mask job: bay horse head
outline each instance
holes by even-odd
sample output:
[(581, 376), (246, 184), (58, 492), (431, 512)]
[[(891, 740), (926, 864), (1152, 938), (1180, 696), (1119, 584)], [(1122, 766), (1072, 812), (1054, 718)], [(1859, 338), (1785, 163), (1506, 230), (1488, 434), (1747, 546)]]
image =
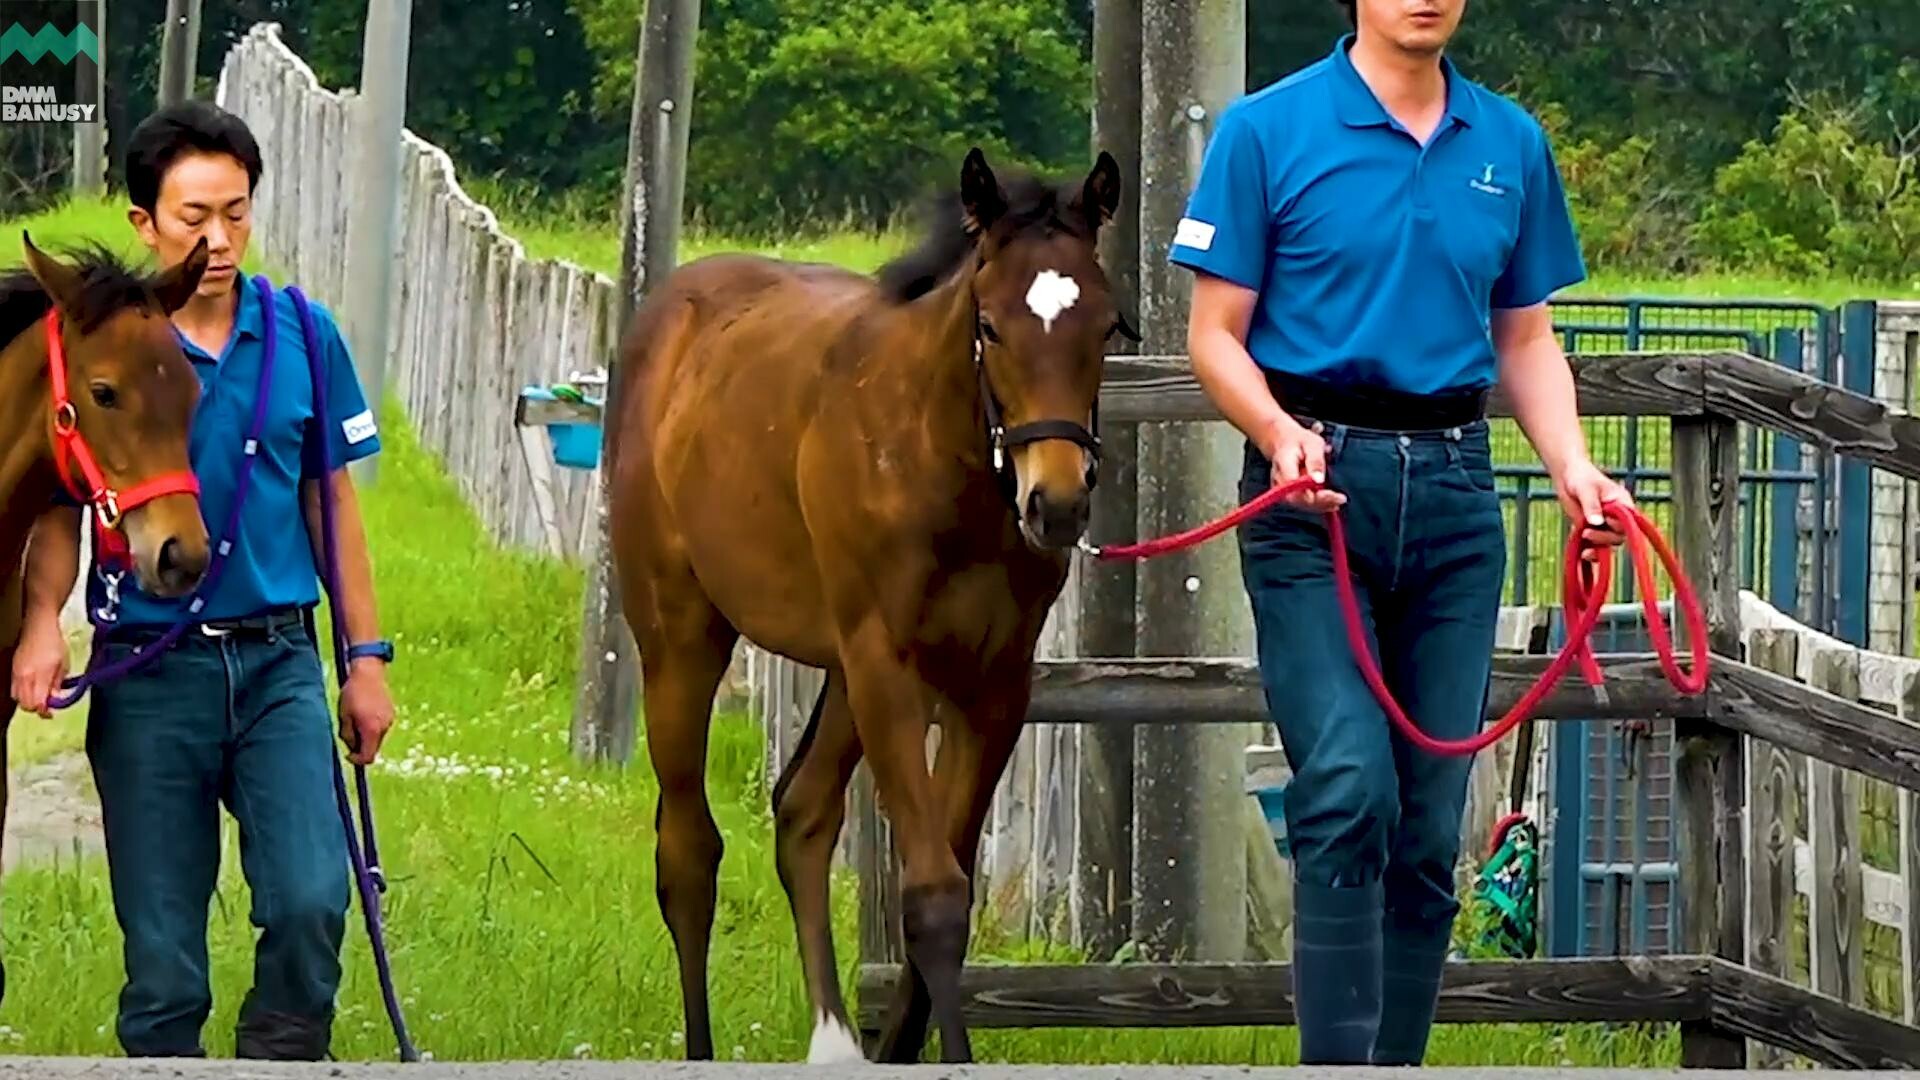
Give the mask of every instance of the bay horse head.
[(973, 345), (991, 454), (1023, 536), (1035, 548), (1060, 549), (1072, 546), (1085, 532), (1100, 467), (1097, 404), (1106, 347), (1115, 334), (1140, 339), (1118, 307), (1096, 253), (1100, 228), (1113, 219), (1121, 195), (1118, 163), (1104, 150), (1083, 181), (1056, 187), (1019, 175), (1003, 185), (976, 146), (962, 163), (958, 202), (964, 232), (972, 240), (975, 265), (970, 283), (976, 315)]
[(62, 485), (96, 510), (101, 531), (123, 537), (132, 571), (142, 589), (159, 597), (185, 596), (197, 585), (209, 562), (209, 538), (192, 481), (188, 437), (201, 386), (176, 337), (169, 316), (192, 298), (210, 258), (204, 239), (182, 262), (149, 275), (136, 274), (104, 247), (83, 248), (72, 264), (45, 254), (23, 233), (25, 267), (0, 277), (0, 359), (7, 365), (34, 365), (41, 371), (29, 426), (16, 438), (39, 437)]

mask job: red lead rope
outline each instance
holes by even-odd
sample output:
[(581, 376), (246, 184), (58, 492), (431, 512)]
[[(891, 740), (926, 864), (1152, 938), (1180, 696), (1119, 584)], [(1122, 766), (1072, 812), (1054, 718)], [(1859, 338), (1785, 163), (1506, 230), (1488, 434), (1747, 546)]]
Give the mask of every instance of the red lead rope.
[[(1372, 652), (1355, 594), (1342, 517), (1335, 509), (1326, 515), (1337, 591), (1351, 650), (1361, 673), (1393, 724), (1415, 745), (1435, 755), (1465, 756), (1486, 748), (1525, 721), (1576, 663), (1590, 686), (1600, 687), (1603, 677), (1589, 642), (1612, 582), (1612, 548), (1585, 540), (1584, 530), (1572, 530), (1566, 547), (1563, 602), (1569, 625), (1565, 644), (1536, 682), (1498, 723), (1467, 739), (1439, 740), (1421, 731), (1391, 695)], [(1700, 694), (1708, 684), (1709, 660), (1705, 618), (1693, 588), (1668, 543), (1651, 520), (1635, 507), (1610, 502), (1603, 509), (1607, 519), (1626, 539), (1658, 660), (1667, 679), (1685, 695)], [(1109, 561), (1147, 559), (1197, 545), (1253, 517), (1291, 495), (1318, 487), (1310, 477), (1273, 487), (1219, 519), (1186, 532), (1131, 545), (1089, 549), (1096, 558)], [(1686, 622), (1692, 655), (1692, 671), (1681, 670), (1667, 625), (1658, 611), (1649, 543), (1674, 582), (1676, 601)]]

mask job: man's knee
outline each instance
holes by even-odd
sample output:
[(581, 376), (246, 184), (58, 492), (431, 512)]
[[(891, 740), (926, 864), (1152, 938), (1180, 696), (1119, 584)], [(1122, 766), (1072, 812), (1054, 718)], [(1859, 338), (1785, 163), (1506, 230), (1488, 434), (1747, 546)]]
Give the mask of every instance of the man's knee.
[(1387, 863), (1388, 847), (1398, 822), (1399, 800), (1391, 759), (1372, 763), (1354, 759), (1328, 766), (1311, 761), (1288, 783), (1286, 795), (1288, 842), (1298, 874), (1305, 880), (1322, 885), (1359, 885), (1378, 881)]

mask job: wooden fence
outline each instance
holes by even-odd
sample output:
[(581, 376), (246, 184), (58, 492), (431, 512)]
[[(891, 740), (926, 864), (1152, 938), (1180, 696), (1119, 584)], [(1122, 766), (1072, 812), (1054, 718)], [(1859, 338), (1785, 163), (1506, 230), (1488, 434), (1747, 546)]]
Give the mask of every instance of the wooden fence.
[[(501, 543), (579, 558), (586, 549), (596, 487), (589, 471), (557, 470), (548, 478), (556, 528), (546, 528), (536, 500), (542, 497), (516, 443), (514, 408), (521, 386), (550, 384), (604, 368), (616, 322), (616, 288), (609, 278), (562, 260), (529, 258), (521, 243), (503, 231), (493, 213), (463, 191), (447, 153), (407, 131), (403, 135), (397, 284), (388, 361), (389, 383), (424, 445), (444, 463), (489, 534)], [(349, 127), (356, 94), (323, 88), (310, 68), (282, 42), (277, 24), (260, 23), (231, 48), (221, 68), (216, 100), (248, 122), (260, 144), (265, 166), (257, 197), (257, 237), (267, 256), (287, 277), (324, 303), (344, 296), (346, 222), (352, 210)]]

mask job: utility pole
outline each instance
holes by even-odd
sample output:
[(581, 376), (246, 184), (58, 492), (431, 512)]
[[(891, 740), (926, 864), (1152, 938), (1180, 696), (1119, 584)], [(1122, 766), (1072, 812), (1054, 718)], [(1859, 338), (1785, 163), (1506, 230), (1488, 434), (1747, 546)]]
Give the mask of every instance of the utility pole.
[[(107, 56), (107, 0), (96, 0), (95, 19), (98, 25), (91, 27), (98, 44), (98, 60), (92, 62), (92, 99), (96, 107), (94, 122), (75, 122), (73, 129), (71, 191), (77, 198), (97, 198), (105, 193), (106, 149), (107, 132), (106, 119), (105, 65)], [(83, 56), (77, 56), (74, 63), (83, 70), (82, 78), (87, 78), (84, 71), (87, 62)]]
[[(618, 347), (635, 309), (650, 289), (677, 265), (692, 105), (694, 57), (700, 11), (700, 0), (647, 0), (637, 58), (622, 212), (623, 236), (614, 350), (607, 358), (608, 380), (603, 409), (604, 430), (610, 431), (619, 406)], [(628, 762), (635, 746), (635, 716), (639, 695), (639, 664), (633, 639), (622, 615), (608, 540), (609, 475), (604, 468), (598, 473), (594, 550), (584, 612), (581, 677), (571, 741), (574, 754), (581, 759)]]
[(166, 21), (162, 39), (162, 57), (159, 92), (159, 104), (164, 107), (184, 101), (191, 97), (194, 84), (200, 28), (201, 0), (168, 0)]
[[(408, 72), (412, 0), (370, 0), (365, 24), (360, 93), (353, 103), (355, 148), (352, 193), (354, 211), (348, 219), (346, 292), (343, 303), (345, 329), (368, 403), (377, 412), (384, 405), (399, 211), (399, 182)], [(376, 458), (366, 458), (351, 466), (356, 483), (371, 485), (377, 478)]]

